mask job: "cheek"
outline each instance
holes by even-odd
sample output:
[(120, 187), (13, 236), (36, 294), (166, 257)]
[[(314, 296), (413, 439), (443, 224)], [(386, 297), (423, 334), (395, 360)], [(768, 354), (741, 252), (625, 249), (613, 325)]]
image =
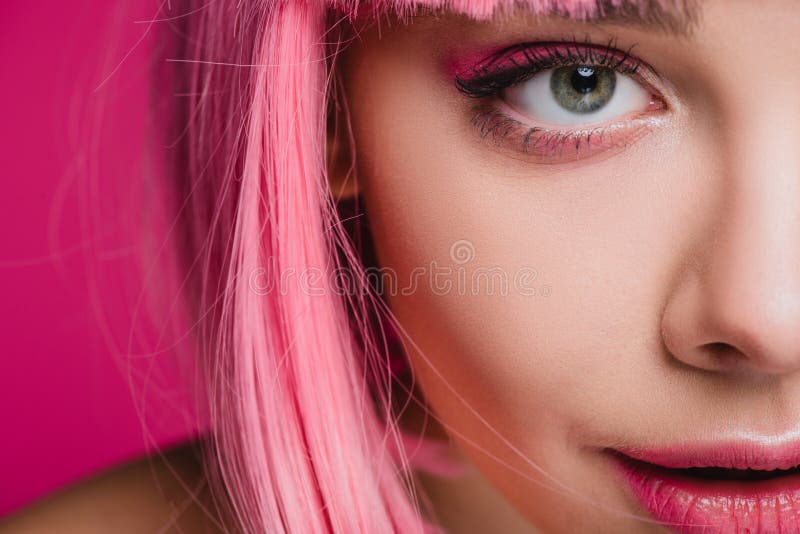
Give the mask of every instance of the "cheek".
[[(405, 56), (393, 55), (391, 40), (365, 50), (344, 77), (351, 97), (351, 110), (358, 161), (359, 186), (365, 199), (379, 262), (395, 283), (385, 287), (391, 306), (415, 345), (409, 354), (427, 400), (449, 427), (527, 473), (531, 468), (509, 451), (506, 440), (538, 463), (576, 469), (573, 455), (581, 443), (570, 442), (576, 432), (584, 444), (601, 435), (627, 432), (659, 374), (659, 314), (677, 263), (675, 251), (691, 245), (690, 228), (699, 224), (693, 207), (664, 198), (664, 183), (671, 182), (669, 194), (681, 198), (703, 198), (696, 182), (675, 180), (674, 176), (696, 176), (690, 147), (656, 139), (607, 160), (559, 174), (498, 154), (489, 142), (480, 143), (458, 98), (425, 61), (406, 59), (424, 57), (410, 42), (398, 47)], [(651, 163), (653, 152), (668, 153), (683, 150), (669, 174)]]

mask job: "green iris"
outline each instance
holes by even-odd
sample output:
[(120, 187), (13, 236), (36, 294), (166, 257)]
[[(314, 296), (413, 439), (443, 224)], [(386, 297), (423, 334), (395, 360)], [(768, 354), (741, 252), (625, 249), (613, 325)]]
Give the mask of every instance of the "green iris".
[(550, 83), (551, 92), (560, 106), (571, 112), (584, 114), (596, 111), (604, 106), (609, 102), (613, 95), (616, 83), (616, 74), (613, 69), (601, 66), (567, 66), (558, 68), (553, 71)]

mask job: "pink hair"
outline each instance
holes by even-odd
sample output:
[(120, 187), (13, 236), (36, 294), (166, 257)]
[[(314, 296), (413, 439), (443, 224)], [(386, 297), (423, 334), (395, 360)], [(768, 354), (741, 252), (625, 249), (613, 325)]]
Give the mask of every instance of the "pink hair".
[[(326, 133), (335, 49), (331, 50), (331, 26), (365, 12), (406, 15), (415, 7), (411, 1), (395, 0), (367, 4), (345, 0), (333, 5), (310, 1), (241, 1), (191, 2), (181, 19), (177, 85), (184, 96), (177, 121), (181, 131), (178, 162), (182, 220), (187, 236), (187, 267), (194, 280), (201, 344), (210, 387), (214, 459), (237, 528), (249, 532), (343, 532), (348, 533), (421, 532), (435, 528), (423, 516), (410, 476), (411, 466), (390, 404), (391, 376), (383, 331), (369, 326), (386, 313), (376, 296), (365, 290), (359, 256), (348, 239), (326, 184)], [(311, 291), (294, 282), (265, 293), (254, 289), (253, 274), (266, 270), (273, 280), (289, 270), (320, 269), (320, 291)], [(481, 19), (516, 3), (509, 0), (426, 1), (428, 7), (453, 9)], [(596, 0), (530, 0), (534, 12), (561, 8), (580, 18), (599, 8)], [(342, 265), (349, 269), (358, 288), (345, 299), (331, 285), (329, 274)]]

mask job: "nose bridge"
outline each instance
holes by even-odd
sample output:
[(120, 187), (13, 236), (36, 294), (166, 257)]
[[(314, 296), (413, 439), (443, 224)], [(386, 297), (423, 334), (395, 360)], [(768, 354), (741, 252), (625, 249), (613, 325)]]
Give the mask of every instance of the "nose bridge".
[[(734, 107), (739, 113), (732, 113), (732, 123), (724, 136), (727, 156), (723, 164), (722, 199), (715, 223), (710, 249), (712, 266), (720, 275), (718, 289), (726, 292), (738, 288), (749, 303), (765, 305), (775, 294), (793, 295), (800, 286), (800, 109), (786, 109), (786, 102), (794, 104), (795, 88), (784, 80), (779, 94), (763, 103), (749, 99)], [(735, 284), (726, 283), (726, 277)]]
[(716, 212), (700, 240), (699, 264), (693, 280), (680, 290), (680, 295), (667, 307), (662, 328), (672, 354), (689, 364), (709, 370), (739, 369), (743, 366), (770, 374), (794, 372), (800, 368), (800, 143), (800, 113), (786, 113), (783, 103), (794, 102), (794, 94), (787, 92), (759, 105), (737, 105), (738, 113), (731, 113), (722, 138), (724, 158), (720, 166), (719, 202), (712, 203)]
[(731, 174), (729, 191), (711, 237), (702, 283), (705, 288), (705, 319), (707, 343), (724, 344), (734, 348), (750, 361), (765, 370), (778, 372), (800, 366), (800, 220), (800, 190), (797, 186), (797, 172), (792, 182), (784, 175), (744, 172), (745, 166)]
[(730, 130), (729, 155), (724, 165), (720, 208), (715, 221), (710, 250), (714, 267), (721, 270), (722, 280), (726, 275), (737, 279), (741, 290), (775, 291), (779, 288), (788, 291), (797, 285), (800, 256), (800, 144), (795, 140), (800, 140), (800, 116), (793, 122), (780, 118), (773, 122), (767, 113), (748, 121), (748, 128), (743, 125)]

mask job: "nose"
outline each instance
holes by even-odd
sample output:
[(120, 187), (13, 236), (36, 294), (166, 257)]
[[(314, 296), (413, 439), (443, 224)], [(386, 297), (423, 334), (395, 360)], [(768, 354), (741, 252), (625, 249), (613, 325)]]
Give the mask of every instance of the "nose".
[(731, 153), (738, 154), (721, 167), (724, 171), (710, 222), (695, 238), (692, 254), (677, 277), (662, 316), (661, 332), (664, 343), (673, 357), (692, 367), (720, 373), (788, 374), (800, 369), (800, 153), (791, 142), (800, 132), (783, 118), (761, 129), (737, 130), (750, 132)]

